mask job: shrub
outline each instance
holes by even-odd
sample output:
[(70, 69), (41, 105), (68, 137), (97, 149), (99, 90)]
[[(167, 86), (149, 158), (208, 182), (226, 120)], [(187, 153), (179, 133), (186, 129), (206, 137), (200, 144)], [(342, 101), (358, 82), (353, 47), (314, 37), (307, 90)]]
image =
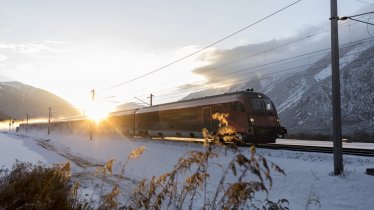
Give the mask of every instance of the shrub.
[(0, 209), (80, 209), (84, 206), (77, 203), (76, 194), (71, 193), (72, 186), (69, 182), (70, 174), (70, 165), (69, 163), (51, 168), (40, 163), (36, 165), (32, 165), (31, 163), (27, 163), (16, 161), (11, 171), (2, 169), (0, 172)]

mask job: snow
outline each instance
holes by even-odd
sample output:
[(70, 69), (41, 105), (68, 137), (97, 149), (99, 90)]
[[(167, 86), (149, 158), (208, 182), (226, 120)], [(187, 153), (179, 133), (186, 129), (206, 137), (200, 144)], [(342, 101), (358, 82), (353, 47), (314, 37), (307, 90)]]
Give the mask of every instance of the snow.
[(39, 161), (46, 162), (46, 159), (45, 159), (39, 154), (35, 151), (31, 150), (24, 144), (28, 143), (21, 140), (13, 138), (3, 133), (0, 133), (0, 167), (4, 166), (6, 168), (11, 168), (11, 167), (15, 161), (15, 160), (24, 161), (35, 163)]
[[(10, 166), (16, 158), (29, 161), (35, 161), (40, 160), (49, 164), (62, 163), (68, 161), (72, 162), (72, 170), (76, 178), (80, 182), (85, 194), (91, 195), (93, 174), (97, 166), (112, 158), (116, 160), (114, 167), (114, 173), (119, 173), (123, 163), (132, 150), (140, 146), (146, 146), (145, 152), (138, 159), (129, 161), (124, 174), (129, 179), (121, 185), (121, 191), (131, 190), (139, 180), (160, 175), (172, 169), (177, 160), (184, 155), (187, 151), (196, 150), (202, 151), (204, 149), (201, 144), (196, 144), (184, 142), (152, 140), (137, 138), (131, 139), (115, 136), (110, 137), (94, 136), (94, 140), (89, 140), (88, 136), (56, 135), (48, 136), (44, 133), (0, 133), (1, 163)], [(333, 166), (333, 156), (329, 154), (300, 152), (280, 150), (261, 149), (257, 148), (257, 153), (279, 165), (286, 172), (286, 176), (272, 173), (273, 181), (273, 186), (270, 192), (270, 199), (276, 201), (282, 198), (288, 199), (290, 203), (290, 209), (306, 209), (307, 201), (310, 195), (318, 197), (321, 207), (313, 205), (308, 209), (372, 209), (374, 202), (370, 197), (374, 192), (374, 177), (365, 174), (366, 167), (374, 167), (374, 157), (368, 157), (352, 156), (344, 155), (344, 162), (345, 172), (343, 176), (332, 176)], [(214, 161), (224, 165), (232, 159), (232, 153), (228, 152), (225, 156), (225, 149), (219, 149), (215, 151), (221, 155)], [(213, 183), (219, 180), (222, 169), (210, 167), (208, 172), (212, 175), (209, 180)], [(302, 144), (302, 141), (290, 140), (277, 140), (277, 143), (295, 143)], [(242, 153), (249, 155), (249, 148), (244, 148)], [(327, 142), (312, 142), (312, 144), (322, 144)], [(348, 143), (343, 146), (350, 145), (354, 143)], [(374, 148), (372, 143), (369, 148)]]
[(292, 93), (291, 94), (283, 103), (279, 105), (278, 110), (278, 114), (279, 114), (292, 106), (297, 104), (297, 103), (302, 97), (304, 93), (307, 89), (304, 85), (306, 84), (306, 81), (303, 77), (301, 80), (302, 87), (300, 88), (299, 88)]
[[(365, 51), (366, 50), (371, 46), (373, 46), (370, 44), (358, 44), (346, 54), (339, 59), (340, 67), (340, 69), (342, 69), (360, 56), (361, 52)], [(325, 79), (330, 76), (331, 76), (332, 71), (331, 70), (331, 64), (330, 64), (325, 68), (323, 69), (318, 73), (314, 75), (314, 79), (317, 81), (320, 81)]]
[(316, 81), (320, 81), (323, 80), (328, 77), (331, 76), (331, 63), (329, 66), (321, 70), (319, 73), (315, 74), (314, 78)]

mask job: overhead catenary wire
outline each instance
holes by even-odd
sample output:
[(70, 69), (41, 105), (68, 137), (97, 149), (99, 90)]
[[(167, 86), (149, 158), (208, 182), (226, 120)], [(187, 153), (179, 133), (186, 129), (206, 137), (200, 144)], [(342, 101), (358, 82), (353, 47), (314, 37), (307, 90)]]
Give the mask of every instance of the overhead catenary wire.
[[(341, 46), (339, 47), (346, 47), (346, 46), (362, 44), (366, 42), (370, 41), (374, 38), (371, 37), (370, 38), (366, 38), (352, 42), (339, 45)], [(165, 89), (161, 90), (164, 91), (171, 90), (180, 88), (182, 86), (177, 86), (179, 87)], [(316, 50), (318, 51), (311, 52), (311, 54), (314, 53), (321, 51), (331, 50), (329, 49), (331, 48), (325, 48), (327, 49)], [(185, 84), (186, 85), (192, 85), (202, 81), (196, 81), (196, 82)], [(131, 102), (131, 99), (125, 99), (124, 102), (127, 101)], [(162, 97), (163, 96), (162, 94), (158, 94), (158, 98)], [(284, 59), (282, 60), (287, 60), (292, 58), (293, 57)], [(298, 56), (294, 56), (294, 57), (298, 57), (303, 55), (299, 55)], [(153, 93), (161, 92), (162, 91), (157, 91)], [(231, 75), (232, 74), (227, 74), (227, 76)], [(213, 79), (213, 77), (212, 77), (208, 79)], [(187, 93), (183, 93), (181, 95), (185, 94)], [(252, 68), (247, 68), (250, 69)], [(205, 89), (207, 88), (202, 88)], [(326, 53), (328, 53), (327, 51)], [(269, 64), (271, 64), (270, 62)], [(281, 65), (283, 65), (282, 63)], [(219, 76), (221, 76), (220, 74)]]
[(363, 21), (353, 18), (349, 17), (349, 19), (355, 21), (369, 25), (373, 25), (374, 27), (374, 24), (369, 22)]
[[(270, 63), (253, 66), (242, 69), (237, 70), (229, 73), (217, 74), (215, 74), (215, 76), (207, 78), (208, 79), (201, 80), (186, 84), (177, 86), (178, 87), (164, 89), (160, 91), (154, 91), (154, 93), (164, 92), (165, 91), (169, 91), (181, 88), (182, 86), (198, 84), (202, 82), (207, 81), (213, 79), (222, 78), (220, 77), (228, 76), (239, 73), (240, 72), (245, 72), (249, 73), (246, 71), (250, 70), (278, 63), (305, 56), (306, 57), (302, 59), (304, 59), (308, 58), (307, 55), (312, 55), (314, 56), (308, 56), (311, 57), (321, 55), (326, 53), (323, 53), (315, 55), (312, 54), (314, 54), (330, 50), (330, 48), (324, 48), (326, 49), (317, 50), (312, 52), (299, 55), (271, 62)], [(339, 45), (342, 47), (361, 44), (371, 40), (374, 38), (366, 38), (368, 39), (364, 39), (349, 43)], [(285, 64), (280, 64), (276, 66), (284, 65)]]
[[(308, 34), (307, 36), (301, 38), (295, 39), (297, 40), (292, 40), (289, 42), (280, 44), (280, 45), (263, 50), (249, 55), (230, 62), (226, 63), (204, 70), (204, 72), (209, 71), (211, 71), (220, 68), (224, 66), (230, 65), (241, 61), (247, 59), (252, 58), (256, 56), (258, 56), (266, 52), (268, 52), (296, 43), (305, 39), (313, 37), (325, 32), (327, 32), (329, 31), (329, 27), (327, 27), (327, 28), (320, 31), (312, 34)], [(344, 22), (339, 24), (339, 27), (345, 27), (353, 25), (358, 23), (349, 23)], [(163, 82), (162, 85), (164, 85), (168, 83), (169, 82)], [(173, 82), (175, 81), (174, 79)]]
[[(223, 83), (223, 85), (237, 84), (241, 84), (245, 82), (254, 81), (259, 81), (265, 79), (274, 78), (274, 76), (274, 75), (278, 75), (276, 77), (282, 77), (286, 76), (299, 74), (301, 72), (292, 72), (284, 74), (280, 74), (282, 73), (298, 69), (301, 69), (306, 67), (310, 65), (308, 64), (304, 65), (302, 65), (295, 67), (283, 69), (278, 71), (265, 74), (261, 75), (261, 78), (256, 78), (250, 77), (237, 80), (231, 82)], [(158, 96), (162, 98), (161, 100), (166, 100), (179, 97), (185, 95), (186, 93), (174, 93), (169, 94), (160, 95)], [(327, 59), (323, 63), (308, 69), (311, 70), (318, 69), (323, 67), (327, 65), (331, 62), (331, 59)], [(82, 116), (73, 115), (73, 116), (68, 117), (68, 116), (62, 119), (57, 119), (60, 120), (66, 120), (83, 119)], [(340, 58), (357, 55), (363, 52), (364, 51), (360, 51), (358, 52), (357, 52), (340, 56)], [(207, 89), (205, 88), (200, 88), (198, 89), (194, 89), (194, 91), (193, 92)], [(348, 61), (344, 61), (346, 62), (341, 62), (341, 64), (349, 64), (352, 62)], [(127, 111), (125, 110), (118, 110), (121, 111)], [(188, 91), (192, 93), (192, 90)], [(357, 60), (360, 61), (365, 59), (360, 59), (362, 60)]]
[(356, 1), (370, 5), (374, 5), (374, 3), (371, 3), (366, 1), (360, 0), (356, 0)]
[[(293, 67), (295, 68), (284, 69), (276, 72), (265, 74), (262, 75), (261, 78), (253, 78), (251, 77), (238, 80), (232, 82), (224, 83), (224, 85), (236, 84), (240, 84), (244, 82), (255, 81), (260, 81), (260, 80), (272, 78), (274, 74), (277, 74), (293, 70), (300, 68), (303, 68), (309, 65), (301, 65), (303, 66)], [(163, 96), (170, 96), (172, 97), (167, 97), (160, 100), (164, 100), (168, 99), (175, 98), (185, 95), (185, 93), (177, 93), (175, 94), (166, 94)], [(299, 74), (301, 72), (289, 72), (291, 73), (281, 74), (276, 77), (282, 77), (286, 76)], [(322, 65), (318, 66), (309, 69), (312, 70), (317, 69), (322, 67), (326, 65), (327, 64)], [(351, 62), (341, 62), (341, 64), (348, 64)], [(202, 88), (198, 90), (193, 90), (195, 91), (204, 90), (207, 88)], [(359, 60), (360, 61), (364, 59)], [(327, 61), (330, 62), (330, 60)]]
[[(264, 76), (268, 76), (278, 74), (284, 72), (300, 69), (304, 68), (309, 66), (309, 64), (305, 65), (302, 65), (300, 66), (283, 69), (278, 71), (265, 74), (262, 75), (260, 79), (251, 77), (239, 80), (236, 80), (232, 82), (225, 83), (221, 83), (221, 85), (226, 86), (231, 85), (229, 84), (234, 84), (241, 81), (254, 81), (261, 80)], [(202, 87), (186, 91), (183, 93), (174, 93), (159, 95), (159, 99), (160, 98), (166, 99), (175, 98), (173, 97), (164, 98), (162, 97), (175, 95), (179, 96), (182, 96), (189, 92), (194, 92), (204, 90), (206, 89), (206, 87), (200, 88)], [(326, 59), (323, 63), (316, 67), (309, 69), (314, 69), (319, 68), (325, 66), (330, 62), (331, 62), (331, 59)], [(340, 58), (342, 58), (357, 55), (363, 52), (364, 51), (359, 51), (361, 52), (350, 53), (352, 54), (347, 54), (343, 56), (340, 56)], [(342, 64), (345, 64), (349, 62), (347, 62), (342, 62)], [(288, 74), (284, 74), (287, 75), (292, 74), (294, 73), (290, 73)], [(297, 73), (301, 73), (299, 72), (295, 72), (295, 74)], [(280, 75), (283, 76), (285, 75)]]
[(354, 17), (358, 17), (366, 15), (373, 14), (374, 12), (374, 11), (370, 11), (372, 12), (368, 12), (354, 15), (349, 16), (335, 17), (336, 18), (339, 20), (346, 20), (348, 19), (362, 23), (364, 23), (370, 25), (374, 25), (373, 23), (368, 22), (357, 19)]
[(232, 37), (241, 32), (248, 29), (269, 18), (281, 12), (298, 3), (302, 1), (303, 0), (298, 0), (294, 2), (260, 19), (251, 24), (232, 33), (200, 49), (178, 59), (174, 61), (156, 69), (144, 74), (134, 78), (118, 84), (109, 87), (102, 90), (100, 91), (105, 91), (124, 85), (157, 72), (162, 70), (179, 62), (208, 49), (209, 48), (227, 39)]
[(349, 17), (356, 17), (365, 15), (372, 14), (374, 13), (374, 11), (370, 11), (372, 12), (367, 12), (359, 14), (348, 16)]
[[(243, 60), (255, 57), (261, 55), (265, 52), (269, 52), (280, 48), (283, 47), (299, 42), (305, 39), (310, 38), (314, 36), (316, 36), (322, 33), (330, 31), (329, 30), (329, 28), (320, 31), (313, 34), (310, 34), (304, 37), (299, 38), (295, 40), (291, 40), (290, 42), (280, 44), (280, 45), (263, 50), (254, 53), (235, 60), (234, 61), (230, 61), (226, 63), (220, 65), (205, 69), (203, 72), (211, 71), (217, 69), (239, 62)], [(341, 22), (340, 27), (345, 27), (350, 26), (355, 24), (357, 23), (349, 23), (349, 25), (346, 23), (342, 23)], [(163, 82), (163, 86), (164, 85), (168, 82)], [(155, 92), (159, 92), (161, 91), (157, 91)]]
[[(294, 43), (296, 43), (298, 41), (296, 40), (292, 41), (291, 41), (289, 44), (291, 44), (291, 42)], [(369, 13), (362, 13), (364, 14), (360, 14), (360, 15), (364, 15)], [(324, 32), (327, 30), (324, 30), (320, 32)], [(266, 50), (264, 51), (269, 51), (267, 50)], [(341, 24), (342, 25), (345, 23)], [(350, 25), (352, 25), (351, 23)], [(311, 36), (313, 36), (312, 34)], [(233, 61), (232, 63), (234, 63)], [(286, 42), (286, 44), (287, 44), (287, 43)], [(152, 90), (152, 92), (153, 92), (153, 91)]]
[[(261, 67), (284, 61), (285, 61), (297, 58), (304, 56), (311, 55), (320, 52), (326, 51), (330, 49), (331, 48), (326, 48), (324, 49), (319, 50), (312, 52), (303, 54), (283, 59), (276, 61), (271, 62), (264, 65), (260, 65), (256, 67)], [(358, 44), (362, 43), (366, 41), (369, 41), (373, 38), (367, 38), (365, 39), (357, 40), (357, 41), (350, 43), (342, 44), (341, 47), (342, 47), (354, 44)], [(180, 88), (180, 86), (178, 86), (178, 87), (166, 89), (159, 91), (155, 91), (154, 93)], [(158, 98), (162, 98), (165, 94), (158, 94)], [(189, 85), (202, 81), (196, 81), (198, 82), (189, 83), (185, 85)], [(62, 113), (64, 114), (60, 114), (63, 116), (70, 115), (67, 113)], [(248, 67), (248, 71), (250, 69), (254, 69), (256, 66), (252, 67)], [(226, 74), (225, 76), (229, 76), (236, 73), (235, 71), (234, 73), (230, 74)], [(60, 112), (60, 110), (58, 110), (54, 109), (56, 110), (52, 113)], [(219, 77), (223, 77), (223, 75), (216, 75)], [(180, 93), (180, 95), (187, 94), (185, 93)], [(213, 79), (212, 77), (208, 79)], [(72, 113), (70, 113), (74, 115), (76, 114)], [(201, 90), (205, 89), (207, 88), (204, 88)], [(66, 109), (69, 110), (69, 109), (70, 108)], [(280, 64), (283, 65), (285, 64)], [(62, 109), (61, 111), (63, 112)], [(237, 71), (239, 71), (238, 69)], [(80, 114), (79, 116), (81, 116)]]

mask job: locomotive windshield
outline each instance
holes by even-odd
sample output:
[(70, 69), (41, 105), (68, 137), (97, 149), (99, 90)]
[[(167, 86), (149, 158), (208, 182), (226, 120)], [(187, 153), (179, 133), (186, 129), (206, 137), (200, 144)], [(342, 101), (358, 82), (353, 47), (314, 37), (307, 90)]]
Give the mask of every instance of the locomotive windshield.
[(251, 99), (250, 101), (252, 106), (252, 110), (256, 113), (261, 114), (274, 114), (275, 110), (273, 105), (271, 101), (268, 99)]

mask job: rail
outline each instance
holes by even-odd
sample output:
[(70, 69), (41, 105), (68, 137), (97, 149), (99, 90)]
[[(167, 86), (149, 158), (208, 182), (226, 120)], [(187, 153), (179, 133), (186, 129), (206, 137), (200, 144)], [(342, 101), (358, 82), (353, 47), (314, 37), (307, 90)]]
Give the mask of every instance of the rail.
[[(329, 153), (333, 153), (333, 149), (332, 147), (312, 146), (296, 145), (276, 144), (261, 144), (256, 146), (257, 148), (261, 148), (277, 150), (286, 150), (295, 151), (310, 152)], [(348, 155), (367, 156), (374, 157), (374, 150), (369, 149), (355, 148), (343, 148), (343, 154)]]

